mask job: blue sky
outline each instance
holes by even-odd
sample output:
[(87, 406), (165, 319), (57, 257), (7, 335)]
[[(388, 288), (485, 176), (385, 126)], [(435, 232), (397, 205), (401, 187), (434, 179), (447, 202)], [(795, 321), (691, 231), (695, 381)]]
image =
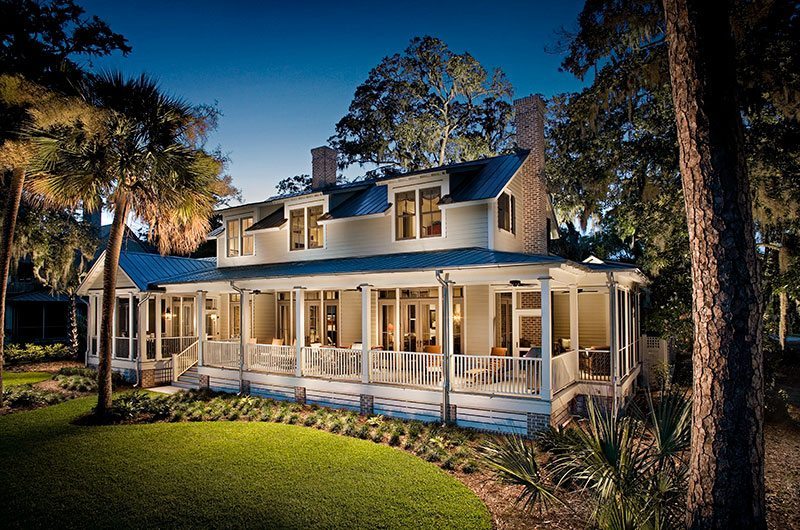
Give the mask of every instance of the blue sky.
[[(432, 35), (443, 39), (455, 52), (470, 51), (485, 67), (502, 67), (518, 95), (540, 92), (546, 96), (580, 87), (571, 75), (557, 71), (562, 57), (544, 50), (556, 42), (556, 32), (560, 27), (574, 28), (582, 1), (539, 2), (527, 1), (482, 2), (420, 1), (407, 2), (353, 1), (302, 2), (176, 1), (82, 1), (87, 13), (98, 15), (128, 39), (134, 50), (128, 57), (114, 56), (93, 61), (93, 67), (119, 69), (130, 75), (146, 72), (158, 78), (165, 89), (194, 103), (217, 103), (223, 115), (210, 144), (220, 146), (231, 158), (230, 172), (247, 201), (259, 200), (273, 194), (275, 184), (286, 176), (310, 172), (310, 148), (324, 144), (333, 133), (335, 124), (345, 113), (356, 88), (383, 57), (403, 50), (413, 36)], [(356, 166), (344, 172), (350, 177), (364, 173)]]

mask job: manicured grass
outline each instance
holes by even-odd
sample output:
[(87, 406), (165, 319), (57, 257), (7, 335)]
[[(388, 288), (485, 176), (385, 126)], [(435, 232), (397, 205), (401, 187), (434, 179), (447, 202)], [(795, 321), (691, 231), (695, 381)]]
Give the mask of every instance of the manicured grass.
[(369, 528), (491, 528), (490, 515), (481, 501), (462, 484), (433, 465), (398, 450), (370, 442), (292, 425), (253, 422), (169, 423), (94, 427), (70, 425), (71, 420), (90, 409), (95, 398), (81, 398), (46, 408), (0, 417), (0, 482), (4, 490), (0, 511), (3, 527), (63, 526), (68, 527), (178, 527)]
[(52, 374), (45, 372), (3, 372), (3, 378), (4, 386), (13, 386), (37, 383), (51, 378)]

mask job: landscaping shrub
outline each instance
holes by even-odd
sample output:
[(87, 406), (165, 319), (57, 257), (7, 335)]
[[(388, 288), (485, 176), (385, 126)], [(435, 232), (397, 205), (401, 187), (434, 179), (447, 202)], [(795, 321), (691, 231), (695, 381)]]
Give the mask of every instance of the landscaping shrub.
[(57, 375), (55, 378), (61, 388), (67, 390), (77, 392), (93, 392), (97, 390), (97, 383), (96, 378), (88, 377), (81, 375)]
[(17, 344), (10, 344), (5, 347), (4, 354), (5, 363), (8, 365), (17, 365), (33, 363), (64, 360), (73, 358), (67, 346), (60, 343), (46, 345), (30, 344), (19, 345)]
[(23, 409), (41, 407), (55, 404), (65, 400), (66, 398), (62, 393), (36, 388), (30, 385), (23, 385), (6, 388), (3, 393), (4, 405), (12, 409)]
[(177, 393), (169, 396), (156, 396), (140, 391), (124, 394), (116, 398), (106, 421), (112, 423), (145, 423), (161, 421), (175, 422), (184, 421), (270, 421), (279, 423), (296, 424), (403, 448), (425, 460), (435, 463), (448, 470), (460, 470), (470, 474), (478, 469), (478, 465), (472, 458), (476, 446), (482, 435), (461, 429), (428, 424), (417, 421), (410, 422), (381, 416), (363, 417), (352, 411), (330, 409), (316, 405), (304, 405), (258, 397), (216, 393), (206, 390)]
[[(59, 376), (78, 376), (93, 380), (94, 384), (93, 390), (96, 390), (97, 372), (95, 368), (81, 367), (61, 367), (57, 373), (56, 378), (57, 380)], [(117, 388), (122, 387), (128, 384), (124, 377), (119, 372), (112, 372), (112, 387)]]

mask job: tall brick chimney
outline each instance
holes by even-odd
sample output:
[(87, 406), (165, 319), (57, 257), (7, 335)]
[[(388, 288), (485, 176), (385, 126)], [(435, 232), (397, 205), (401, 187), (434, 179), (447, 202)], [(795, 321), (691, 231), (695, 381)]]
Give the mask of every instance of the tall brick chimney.
[(337, 151), (327, 146), (323, 146), (311, 149), (312, 159), (312, 190), (318, 190), (336, 184), (337, 162)]
[(546, 104), (539, 94), (524, 97), (514, 101), (514, 119), (516, 130), (516, 143), (518, 148), (528, 150), (530, 154), (520, 170), (523, 181), (523, 251), (532, 254), (547, 254), (549, 235), (549, 201), (544, 174), (545, 152), (544, 119), (545, 121)]

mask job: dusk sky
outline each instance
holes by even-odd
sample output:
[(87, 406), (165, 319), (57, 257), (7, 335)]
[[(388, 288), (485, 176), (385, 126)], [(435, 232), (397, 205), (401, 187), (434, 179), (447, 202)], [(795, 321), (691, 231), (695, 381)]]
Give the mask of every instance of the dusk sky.
[[(548, 96), (580, 87), (579, 82), (569, 74), (558, 72), (561, 57), (544, 50), (554, 44), (560, 27), (574, 28), (582, 2), (569, 0), (543, 5), (532, 1), (476, 2), (417, 1), (411, 2), (269, 2), (149, 1), (123, 2), (98, 0), (81, 2), (89, 14), (97, 14), (128, 39), (134, 51), (127, 57), (116, 56), (93, 61), (94, 67), (120, 69), (130, 75), (146, 72), (158, 78), (165, 89), (194, 103), (217, 103), (223, 115), (210, 145), (218, 145), (232, 158), (229, 170), (247, 202), (273, 195), (276, 183), (283, 177), (310, 172), (310, 148), (324, 144), (333, 133), (336, 122), (345, 114), (356, 87), (365, 80), (369, 72), (383, 57), (404, 50), (412, 36), (432, 35), (443, 39), (454, 52), (470, 51), (486, 68), (502, 67), (518, 96), (537, 92)], [(344, 171), (349, 178), (363, 174), (364, 170), (355, 166)]]

